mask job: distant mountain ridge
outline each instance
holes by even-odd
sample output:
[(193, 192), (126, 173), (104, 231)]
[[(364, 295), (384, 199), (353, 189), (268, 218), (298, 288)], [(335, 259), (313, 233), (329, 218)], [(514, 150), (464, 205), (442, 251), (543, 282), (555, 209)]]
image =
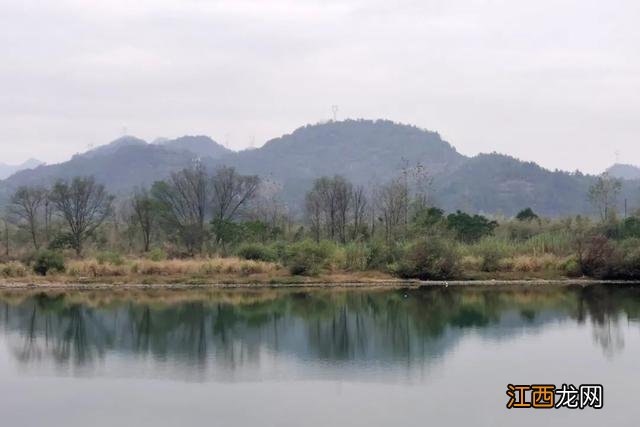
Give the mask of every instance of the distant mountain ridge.
[(634, 165), (617, 163), (607, 169), (607, 173), (612, 176), (616, 178), (630, 180), (636, 180), (640, 179), (640, 167)]
[(186, 151), (197, 155), (201, 157), (207, 157), (215, 159), (234, 152), (233, 151), (216, 142), (208, 136), (201, 135), (197, 136), (185, 136), (170, 140), (163, 140), (156, 143), (167, 149), (178, 151)]
[(0, 180), (4, 179), (21, 170), (28, 169), (32, 169), (38, 167), (44, 163), (34, 158), (32, 158), (18, 165), (11, 165), (3, 163), (0, 163)]
[[(281, 187), (281, 198), (296, 210), (301, 210), (305, 194), (318, 176), (341, 174), (359, 185), (383, 184), (400, 175), (403, 168), (421, 165), (431, 178), (432, 184), (429, 189), (434, 203), (448, 211), (458, 210), (512, 216), (526, 206), (545, 216), (592, 213), (586, 194), (595, 177), (583, 174), (547, 170), (534, 163), (495, 153), (468, 157), (461, 154), (437, 133), (387, 120), (345, 120), (304, 126), (287, 135), (267, 141), (261, 148), (233, 152), (205, 136), (187, 136), (171, 140), (161, 139), (151, 144), (134, 137), (124, 137), (83, 154), (76, 155), (70, 161), (20, 172), (0, 182), (0, 203), (19, 185), (48, 184), (56, 179), (82, 175), (93, 175), (116, 194), (126, 194), (138, 186), (149, 186), (156, 180), (167, 178), (170, 173), (200, 161), (211, 169), (223, 165), (235, 166), (241, 173), (258, 175)], [(627, 198), (631, 207), (639, 205), (638, 182), (626, 180), (621, 199)]]

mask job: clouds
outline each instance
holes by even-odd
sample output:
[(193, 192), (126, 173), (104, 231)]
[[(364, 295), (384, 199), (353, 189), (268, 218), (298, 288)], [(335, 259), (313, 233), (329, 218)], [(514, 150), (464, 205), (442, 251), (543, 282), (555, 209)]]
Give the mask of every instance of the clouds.
[(464, 153), (499, 150), (554, 168), (600, 170), (613, 161), (613, 151), (618, 148), (629, 161), (640, 163), (640, 149), (636, 141), (640, 125), (635, 118), (640, 102), (635, 95), (640, 88), (640, 31), (635, 29), (640, 7), (633, 1), (592, 2), (588, 1), (398, 1), (202, 1), (188, 0), (68, 1), (1, 0), (3, 13), (0, 17), (0, 53), (6, 60), (0, 68), (0, 141), (3, 157), (14, 162), (33, 156), (60, 161), (91, 143), (103, 143), (118, 136), (122, 127), (143, 138), (204, 132), (236, 149), (248, 146), (254, 139), (258, 144), (303, 124), (329, 118), (332, 104), (340, 105), (339, 117), (388, 118), (438, 130)]

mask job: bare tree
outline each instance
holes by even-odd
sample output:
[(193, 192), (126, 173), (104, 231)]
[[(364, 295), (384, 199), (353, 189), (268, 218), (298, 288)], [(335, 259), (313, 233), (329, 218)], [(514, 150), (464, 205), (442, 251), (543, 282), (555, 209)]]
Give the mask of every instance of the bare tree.
[(244, 207), (255, 197), (259, 187), (260, 181), (257, 176), (247, 176), (241, 175), (236, 172), (235, 168), (223, 166), (217, 169), (212, 178), (212, 191), (213, 217), (215, 220), (225, 221), (233, 219), (239, 212)]
[(152, 190), (154, 198), (160, 203), (161, 211), (169, 229), (175, 229), (191, 255), (202, 250), (206, 232), (205, 227), (205, 219), (207, 210), (209, 206), (207, 195), (209, 188), (209, 177), (204, 166), (198, 163), (192, 167), (173, 173), (167, 181), (156, 182)]
[(47, 190), (47, 193), (43, 203), (44, 205), (44, 229), (45, 243), (49, 243), (51, 239), (51, 229), (52, 219), (54, 211), (54, 207), (52, 205), (49, 192)]
[(22, 186), (17, 189), (11, 198), (11, 203), (9, 207), (10, 212), (17, 220), (19, 225), (25, 227), (30, 235), (35, 250), (39, 250), (40, 246), (39, 236), (40, 232), (40, 222), (43, 218), (46, 223), (46, 212), (43, 217), (42, 207), (47, 199), (47, 190), (41, 187), (32, 187)]
[(380, 219), (383, 223), (385, 230), (385, 237), (387, 241), (398, 237), (400, 227), (405, 225), (405, 220), (408, 208), (408, 199), (407, 188), (403, 179), (394, 179), (389, 183), (379, 188), (377, 192), (377, 209), (380, 213)]
[(321, 177), (315, 181), (312, 191), (316, 193), (320, 201), (324, 219), (324, 223), (327, 229), (328, 237), (333, 240), (335, 238), (336, 230), (336, 225), (337, 207), (335, 193), (333, 190), (333, 183), (331, 178), (327, 177)]
[(282, 185), (273, 181), (262, 179), (259, 186), (259, 190), (251, 201), (249, 211), (242, 215), (252, 220), (256, 220), (268, 225), (273, 230), (279, 229), (284, 231), (291, 221), (286, 203), (281, 200), (280, 195), (282, 191)]
[(345, 244), (347, 235), (347, 225), (349, 220), (348, 215), (351, 209), (353, 193), (353, 185), (341, 176), (334, 176), (332, 184), (332, 190), (335, 201), (337, 229), (340, 241)]
[(333, 177), (323, 177), (316, 179), (311, 190), (307, 196), (307, 216), (312, 222), (312, 226), (317, 234), (318, 230), (324, 226), (328, 238), (335, 239), (345, 242), (347, 237), (347, 227), (350, 222), (350, 213), (352, 209), (353, 199), (353, 185), (343, 177), (337, 175)]
[(363, 226), (366, 226), (365, 221), (365, 216), (367, 208), (368, 202), (365, 187), (361, 185), (355, 188), (353, 192), (353, 199), (352, 203), (353, 207), (352, 211), (353, 213), (353, 237), (354, 239), (358, 237), (362, 230)]
[(134, 220), (140, 228), (143, 239), (144, 252), (149, 252), (153, 229), (155, 227), (156, 217), (155, 219), (156, 213), (155, 201), (150, 195), (147, 189), (135, 190), (131, 203), (131, 207), (133, 211)]
[(10, 254), (10, 242), (9, 229), (9, 225), (7, 220), (6, 217), (2, 219), (3, 223), (4, 227), (3, 226), (4, 231), (3, 235), (4, 239), (3, 239), (5, 255), (8, 258)]
[(322, 203), (319, 194), (316, 192), (312, 191), (306, 194), (305, 206), (307, 215), (311, 230), (317, 243), (320, 241), (322, 228)]
[(606, 172), (597, 177), (595, 183), (590, 187), (588, 195), (589, 200), (598, 211), (599, 214), (602, 221), (606, 221), (614, 214), (618, 195), (620, 194), (622, 187), (621, 181), (610, 176)]
[(88, 236), (100, 226), (111, 212), (113, 197), (108, 194), (104, 186), (95, 182), (94, 177), (75, 177), (71, 182), (59, 181), (54, 185), (51, 191), (50, 198), (56, 209), (68, 226), (72, 243), (77, 255), (81, 255), (84, 242)]

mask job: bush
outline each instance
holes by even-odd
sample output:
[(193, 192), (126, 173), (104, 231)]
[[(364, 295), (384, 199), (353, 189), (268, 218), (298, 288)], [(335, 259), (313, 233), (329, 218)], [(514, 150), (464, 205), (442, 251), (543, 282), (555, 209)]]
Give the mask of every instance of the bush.
[(159, 248), (152, 248), (148, 253), (146, 257), (152, 261), (156, 261), (156, 262), (165, 260), (167, 259), (167, 255), (165, 251), (163, 249)]
[(483, 272), (495, 272), (500, 270), (501, 261), (505, 257), (504, 252), (497, 247), (487, 247), (482, 257), (482, 262), (480, 267)]
[(620, 227), (619, 233), (620, 237), (624, 239), (629, 238), (640, 238), (640, 218), (636, 217), (630, 217), (621, 222)]
[(534, 213), (532, 209), (528, 207), (528, 208), (522, 210), (516, 215), (516, 219), (519, 221), (530, 221), (539, 219), (538, 215)]
[(572, 256), (567, 258), (561, 265), (561, 268), (565, 273), (568, 277), (579, 277), (583, 274), (579, 263), (576, 258)]
[(54, 236), (48, 245), (48, 250), (56, 251), (73, 248), (74, 243), (73, 242), (73, 235), (66, 233), (62, 233)]
[(440, 239), (434, 238), (435, 239), (421, 240), (413, 243), (405, 250), (405, 254), (398, 264), (395, 272), (399, 277), (408, 279), (415, 278), (422, 280), (439, 280), (452, 279), (460, 276), (460, 257), (455, 247), (451, 243)]
[(248, 243), (241, 246), (237, 251), (238, 256), (247, 260), (264, 261), (275, 261), (277, 258), (277, 253), (275, 249), (260, 243)]
[(640, 279), (640, 248), (636, 245), (634, 248), (624, 249), (618, 249), (620, 254), (619, 258), (621, 261), (616, 270), (615, 278), (621, 279), (634, 280)]
[(584, 275), (599, 278), (606, 278), (611, 275), (611, 267), (612, 267), (615, 249), (607, 237), (603, 235), (591, 237), (588, 241), (584, 253), (579, 253), (578, 258), (581, 271)]
[(464, 242), (473, 242), (477, 241), (483, 237), (491, 235), (498, 224), (496, 221), (492, 221), (481, 215), (470, 215), (460, 211), (458, 211), (454, 214), (447, 215), (447, 227), (455, 232), (458, 239)]
[(318, 275), (324, 269), (330, 266), (330, 262), (331, 258), (335, 252), (335, 247), (333, 243), (326, 241), (318, 243), (308, 240), (304, 240), (290, 246), (287, 250), (285, 264), (288, 268), (291, 274), (296, 275), (304, 275), (311, 276)]
[(0, 264), (0, 275), (4, 277), (14, 278), (15, 277), (23, 277), (27, 275), (27, 270), (23, 264), (15, 261), (11, 261), (4, 264)]
[(39, 252), (37, 256), (33, 268), (34, 272), (40, 275), (45, 276), (50, 271), (54, 270), (58, 272), (64, 272), (65, 268), (64, 258), (61, 253), (48, 250)]
[(112, 264), (118, 266), (122, 265), (124, 262), (120, 254), (114, 252), (110, 252), (106, 251), (107, 252), (101, 252), (97, 254), (96, 259), (99, 265), (106, 264)]
[(392, 264), (402, 257), (402, 247), (388, 245), (381, 241), (376, 240), (371, 242), (369, 246), (369, 250), (367, 262), (367, 269), (373, 269), (386, 270)]
[(344, 247), (344, 265), (346, 270), (353, 271), (363, 271), (367, 270), (369, 262), (370, 250), (366, 244), (360, 243), (350, 243)]

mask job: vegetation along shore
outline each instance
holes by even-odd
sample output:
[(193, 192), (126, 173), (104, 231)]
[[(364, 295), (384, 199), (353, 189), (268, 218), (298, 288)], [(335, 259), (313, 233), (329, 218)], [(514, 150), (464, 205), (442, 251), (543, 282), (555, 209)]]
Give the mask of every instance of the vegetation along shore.
[(170, 285), (232, 284), (296, 285), (348, 283), (395, 284), (411, 281), (500, 281), (593, 279), (602, 280), (640, 280), (640, 214), (615, 212), (621, 183), (605, 174), (599, 177), (584, 196), (590, 201), (598, 217), (574, 216), (546, 219), (525, 206), (514, 218), (442, 211), (430, 197), (429, 177), (420, 164), (405, 166), (395, 178), (383, 184), (360, 186), (339, 175), (316, 179), (306, 193), (304, 208), (299, 212), (289, 212), (269, 192), (269, 183), (253, 175), (242, 175), (233, 168), (223, 166), (211, 171), (197, 162), (146, 188), (138, 188), (131, 194), (113, 196), (91, 176), (57, 181), (50, 186), (22, 186), (14, 192), (2, 220), (2, 254), (0, 258), (0, 282), (5, 286), (68, 284), (147, 284)]

